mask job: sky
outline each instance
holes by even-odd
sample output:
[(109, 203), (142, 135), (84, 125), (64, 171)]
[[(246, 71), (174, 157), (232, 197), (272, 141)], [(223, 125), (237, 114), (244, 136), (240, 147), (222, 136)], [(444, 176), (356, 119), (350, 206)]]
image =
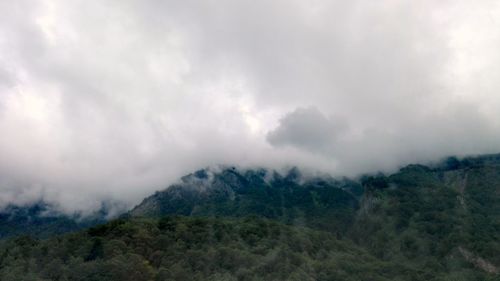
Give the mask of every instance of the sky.
[(163, 189), (183, 175), (198, 169), (215, 165), (279, 168), (293, 166), (339, 176), (354, 176), (380, 171), (389, 173), (407, 164), (435, 161), (449, 155), (469, 155), (500, 152), (500, 2), (495, 0), (468, 1), (464, 0), (421, 1), (371, 0), (335, 1), (327, 0), (217, 0), (65, 1), (18, 0), (0, 2), (0, 208), (12, 204), (24, 205), (43, 199), (65, 212), (83, 212), (99, 208), (102, 201), (117, 201), (131, 207), (156, 190)]

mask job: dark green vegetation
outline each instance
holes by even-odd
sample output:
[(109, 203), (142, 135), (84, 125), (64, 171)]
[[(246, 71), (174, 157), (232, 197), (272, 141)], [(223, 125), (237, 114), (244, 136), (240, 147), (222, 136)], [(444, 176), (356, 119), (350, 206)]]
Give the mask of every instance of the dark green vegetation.
[(293, 169), (285, 176), (263, 170), (250, 170), (242, 172), (231, 168), (214, 173), (202, 170), (183, 178), (183, 182), (173, 186), (146, 199), (129, 213), (133, 216), (159, 217), (174, 214), (180, 215), (201, 216), (243, 217), (251, 215), (277, 220), (287, 224), (313, 227), (341, 234), (345, 233), (353, 221), (358, 204), (358, 197), (362, 191), (362, 186), (358, 183), (345, 179), (340, 181), (329, 178), (316, 178), (302, 182), (301, 176), (297, 169)]
[[(349, 236), (355, 243), (366, 248), (375, 256), (383, 260), (398, 261), (436, 272), (448, 272), (457, 280), (481, 280), (474, 272), (489, 272), (492, 277), (499, 273), (500, 253), (500, 166), (489, 164), (480, 166), (469, 165), (455, 169), (429, 168), (424, 166), (412, 165), (389, 177), (376, 178), (377, 185), (372, 184), (373, 177), (365, 182), (366, 192), (363, 198), (357, 219)], [(475, 271), (464, 270), (467, 266), (455, 258), (464, 258), (475, 267)]]
[(101, 223), (105, 223), (105, 212), (96, 213), (93, 216), (82, 219), (76, 215), (72, 216), (68, 216), (52, 212), (50, 206), (42, 202), (39, 202), (30, 206), (23, 207), (13, 206), (9, 206), (0, 212), (0, 239), (20, 235), (31, 235), (35, 237), (49, 237), (58, 234), (79, 230)]
[(152, 280), (369, 280), (391, 280), (395, 276), (418, 276), (422, 273), (402, 265), (384, 262), (376, 259), (349, 241), (339, 241), (332, 234), (299, 227), (291, 227), (272, 221), (255, 218), (228, 220), (209, 218), (168, 217), (158, 220), (150, 219), (118, 220), (102, 226), (92, 228), (85, 232), (67, 235), (40, 241), (25, 237), (20, 237), (1, 245), (0, 280), (119, 280), (123, 281)]
[(239, 171), (235, 169), (226, 169), (216, 172), (200, 171), (183, 178), (182, 182), (148, 198), (121, 219), (80, 232), (38, 240), (25, 235), (0, 242), (0, 280), (454, 280), (500, 280), (500, 155), (461, 159), (451, 158), (436, 166), (411, 165), (390, 176), (379, 175), (363, 177), (360, 181), (336, 180), (326, 177), (307, 179), (295, 170), (284, 176), (262, 170)]

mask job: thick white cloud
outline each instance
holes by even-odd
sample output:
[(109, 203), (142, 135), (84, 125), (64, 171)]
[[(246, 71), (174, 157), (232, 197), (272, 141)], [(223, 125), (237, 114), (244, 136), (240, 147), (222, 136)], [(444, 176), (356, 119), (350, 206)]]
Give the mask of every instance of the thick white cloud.
[(40, 198), (59, 204), (62, 211), (86, 210), (98, 207), (101, 200), (120, 200), (132, 205), (154, 190), (164, 187), (182, 175), (198, 168), (216, 164), (260, 165), (274, 167), (296, 165), (337, 174), (354, 175), (378, 170), (389, 171), (407, 163), (431, 161), (450, 154), (500, 152), (500, 54), (500, 3), (492, 0), (473, 4), (469, 1), (283, 1), (231, 1), (20, 1), (0, 2), (0, 205), (31, 202)]

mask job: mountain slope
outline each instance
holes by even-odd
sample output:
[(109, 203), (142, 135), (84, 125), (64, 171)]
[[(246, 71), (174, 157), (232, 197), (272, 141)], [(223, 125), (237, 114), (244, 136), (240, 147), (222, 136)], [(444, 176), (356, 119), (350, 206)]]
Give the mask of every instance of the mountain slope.
[(412, 165), (391, 176), (377, 178), (378, 186), (374, 185), (369, 181), (365, 183), (366, 190), (357, 219), (349, 233), (349, 237), (382, 259), (403, 259), (417, 262), (429, 256), (441, 261), (459, 249), (465, 249), (494, 264), (500, 265), (500, 163), (477, 159), (465, 159), (458, 168), (440, 167), (432, 169), (424, 166)]
[[(368, 280), (446, 280), (447, 272), (436, 272), (433, 268), (419, 269), (393, 261), (383, 261), (372, 256), (363, 249), (348, 241), (340, 240), (330, 233), (299, 227), (287, 226), (277, 222), (256, 218), (237, 219), (233, 220), (210, 218), (167, 217), (160, 220), (148, 219), (119, 220), (82, 232), (45, 240), (35, 240), (23, 237), (0, 244), (0, 280), (118, 280), (122, 281), (163, 280)], [(476, 280), (488, 280), (491, 276), (477, 272), (471, 272)]]
[(108, 209), (105, 205), (98, 211), (90, 215), (84, 216), (77, 214), (69, 215), (54, 211), (55, 208), (49, 204), (41, 201), (25, 206), (18, 206), (10, 205), (0, 211), (0, 239), (11, 237), (18, 235), (29, 235), (42, 238), (49, 237), (55, 235), (79, 230), (87, 228), (97, 224), (101, 224), (107, 221)]
[(410, 165), (391, 175), (365, 176), (356, 181), (347, 179), (338, 180), (328, 177), (306, 178), (295, 168), (285, 175), (263, 170), (239, 170), (232, 168), (217, 170), (201, 170), (183, 178), (181, 182), (149, 197), (119, 220), (76, 233), (39, 240), (24, 236), (0, 241), (0, 280), (293, 280), (500, 280), (500, 155), (490, 155), (459, 160), (453, 157), (433, 166)]
[(362, 188), (358, 183), (345, 179), (340, 181), (329, 178), (316, 178), (304, 180), (297, 169), (292, 169), (287, 175), (282, 176), (277, 173), (264, 170), (255, 170), (239, 171), (233, 168), (229, 168), (216, 172), (202, 170), (183, 178), (181, 183), (170, 187), (147, 198), (139, 205), (130, 212), (131, 216), (144, 216), (155, 217), (172, 214), (202, 216), (242, 217), (252, 215), (278, 220), (284, 223), (330, 230), (339, 234), (344, 233), (348, 228), (354, 217), (355, 211), (358, 207), (358, 197)]
[[(151, 216), (155, 217), (172, 214), (203, 216), (239, 217), (250, 215), (256, 215), (280, 221), (290, 225), (303, 226), (329, 231), (337, 236), (352, 240), (378, 258), (387, 261), (402, 262), (422, 269), (431, 266), (438, 271), (451, 271), (464, 268), (464, 264), (456, 263), (456, 257), (469, 260), (469, 266), (476, 266), (476, 270), (497, 272), (500, 264), (500, 158), (497, 154), (461, 159), (451, 158), (434, 166), (410, 165), (389, 176), (380, 175), (362, 177), (359, 183), (345, 179), (340, 181), (329, 178), (303, 179), (297, 169), (284, 176), (264, 171), (240, 171), (228, 169), (213, 173), (200, 171), (184, 178), (182, 183), (175, 185), (148, 198), (130, 212), (130, 216)], [(478, 259), (492, 266), (481, 267)]]

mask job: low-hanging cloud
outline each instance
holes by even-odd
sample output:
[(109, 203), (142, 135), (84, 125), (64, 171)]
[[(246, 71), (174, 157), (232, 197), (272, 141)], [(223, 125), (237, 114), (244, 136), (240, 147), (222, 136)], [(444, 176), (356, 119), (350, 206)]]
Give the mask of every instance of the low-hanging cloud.
[(99, 207), (103, 200), (117, 200), (132, 205), (153, 191), (166, 186), (185, 174), (202, 167), (218, 164), (278, 167), (294, 165), (337, 175), (356, 175), (366, 172), (393, 170), (407, 163), (432, 161), (451, 154), (476, 154), (500, 151), (500, 53), (500, 4), (493, 0), (473, 4), (468, 1), (284, 1), (170, 1), (20, 1), (0, 2), (0, 163), (0, 205), (27, 203), (42, 199), (57, 205), (63, 211), (91, 210)]

